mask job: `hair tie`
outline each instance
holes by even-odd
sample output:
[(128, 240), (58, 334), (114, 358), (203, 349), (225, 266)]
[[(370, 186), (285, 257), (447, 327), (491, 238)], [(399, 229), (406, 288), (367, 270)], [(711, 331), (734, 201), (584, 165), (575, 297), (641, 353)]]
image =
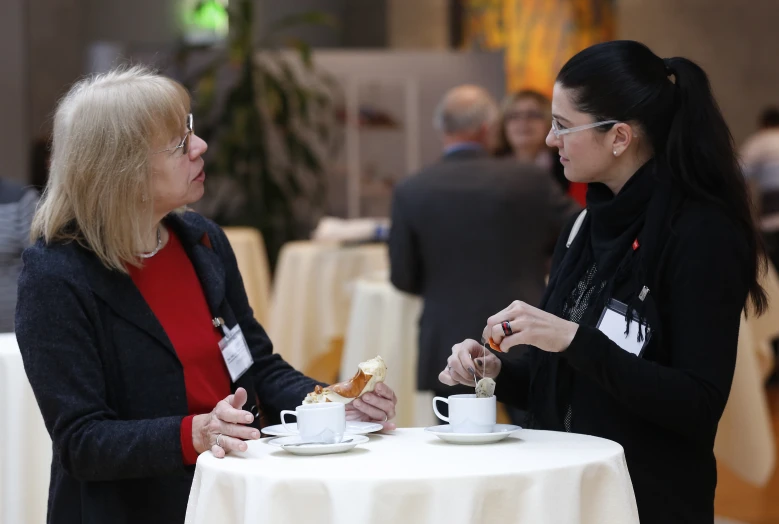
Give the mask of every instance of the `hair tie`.
[(675, 75), (675, 71), (671, 65), (670, 64), (670, 60), (672, 60), (668, 58), (664, 58), (663, 61), (665, 67), (666, 75), (667, 76)]

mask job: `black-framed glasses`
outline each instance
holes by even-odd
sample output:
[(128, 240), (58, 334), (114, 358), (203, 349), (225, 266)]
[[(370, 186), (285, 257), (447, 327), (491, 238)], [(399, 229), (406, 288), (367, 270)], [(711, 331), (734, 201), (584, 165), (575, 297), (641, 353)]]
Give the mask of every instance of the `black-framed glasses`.
[(182, 140), (177, 146), (157, 151), (153, 154), (163, 153), (162, 152), (174, 151), (180, 149), (182, 150), (182, 154), (187, 155), (189, 151), (190, 140), (193, 133), (193, 116), (191, 113), (187, 115), (186, 122), (186, 128), (187, 130)]

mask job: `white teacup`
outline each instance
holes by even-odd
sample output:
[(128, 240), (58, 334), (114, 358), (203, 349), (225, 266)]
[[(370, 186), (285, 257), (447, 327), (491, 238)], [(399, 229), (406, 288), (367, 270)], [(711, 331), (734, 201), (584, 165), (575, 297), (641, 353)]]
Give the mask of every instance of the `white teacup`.
[[(448, 398), (438, 397), (433, 398), (433, 409), (437, 417), (449, 423), (454, 433), (493, 433), (496, 422), (496, 400), (495, 396), (484, 398), (477, 398), (475, 394), (450, 395)], [(439, 401), (449, 404), (449, 417), (442, 416), (436, 407)]]
[(284, 429), (290, 432), (295, 432), (285, 421), (285, 415), (295, 415), (297, 419), (297, 431), (302, 441), (332, 444), (341, 443), (345, 430), (345, 408), (343, 403), (319, 403), (317, 404), (306, 404), (298, 406), (295, 411), (287, 410), (281, 411), (281, 421)]

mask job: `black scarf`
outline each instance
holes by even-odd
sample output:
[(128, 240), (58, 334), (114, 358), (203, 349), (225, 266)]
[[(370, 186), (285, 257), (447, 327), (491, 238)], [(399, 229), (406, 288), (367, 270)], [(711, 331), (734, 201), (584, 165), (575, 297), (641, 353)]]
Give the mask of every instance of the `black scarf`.
[[(561, 317), (569, 304), (573, 291), (594, 262), (598, 270), (593, 283), (599, 291), (594, 294), (581, 321), (582, 325), (595, 325), (616, 287), (628, 282), (631, 289), (627, 302), (626, 326), (635, 311), (644, 322), (646, 313), (645, 291), (651, 292), (659, 255), (669, 234), (670, 210), (673, 195), (670, 172), (661, 162), (653, 159), (642, 166), (615, 196), (605, 184), (589, 184), (587, 196), (587, 215), (576, 237), (551, 278), (541, 304), (542, 309)], [(553, 420), (543, 415), (542, 426), (550, 429), (562, 430), (562, 418), (570, 402), (573, 372), (563, 355), (539, 351), (531, 379), (530, 409), (535, 415), (557, 413)], [(635, 336), (643, 340), (643, 333), (639, 329)], [(657, 324), (657, 319), (650, 319), (650, 325)]]

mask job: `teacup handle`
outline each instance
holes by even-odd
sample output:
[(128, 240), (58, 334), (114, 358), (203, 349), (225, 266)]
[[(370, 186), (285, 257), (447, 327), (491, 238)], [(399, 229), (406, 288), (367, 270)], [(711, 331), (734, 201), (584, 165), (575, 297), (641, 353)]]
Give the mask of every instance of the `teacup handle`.
[(287, 424), (285, 420), (285, 415), (290, 415), (297, 416), (297, 415), (296, 411), (290, 410), (284, 410), (280, 412), (280, 417), (282, 425), (286, 431), (293, 433), (297, 432), (296, 431), (287, 426)]
[(449, 404), (448, 399), (443, 397), (434, 397), (432, 403), (434, 412), (436, 416), (440, 419), (444, 421), (449, 422), (449, 418), (439, 413), (437, 406), (437, 402), (440, 401)]

